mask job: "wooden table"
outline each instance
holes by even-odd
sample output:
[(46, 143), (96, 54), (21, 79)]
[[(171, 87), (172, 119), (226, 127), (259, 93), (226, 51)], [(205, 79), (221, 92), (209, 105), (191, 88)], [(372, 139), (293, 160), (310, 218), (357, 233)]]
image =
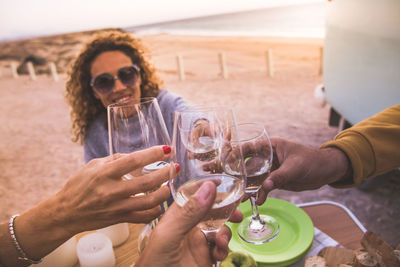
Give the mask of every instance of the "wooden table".
[(334, 239), (343, 246), (350, 249), (357, 249), (361, 247), (360, 241), (363, 235), (366, 230), (362, 224), (358, 220), (353, 213), (344, 206), (338, 203), (330, 201), (320, 201), (318, 202), (311, 202), (298, 205), (300, 207), (309, 215), (313, 222), (314, 226)]
[[(298, 205), (300, 207), (310, 216), (315, 226), (345, 247), (351, 249), (356, 249), (360, 247), (360, 241), (365, 230), (365, 229), (354, 215), (345, 207), (335, 202), (327, 201), (322, 201), (320, 202), (311, 202)], [(138, 236), (144, 225), (129, 224), (130, 230), (130, 235), (127, 241), (119, 247), (114, 248), (116, 259), (116, 267), (132, 267), (138, 258)]]

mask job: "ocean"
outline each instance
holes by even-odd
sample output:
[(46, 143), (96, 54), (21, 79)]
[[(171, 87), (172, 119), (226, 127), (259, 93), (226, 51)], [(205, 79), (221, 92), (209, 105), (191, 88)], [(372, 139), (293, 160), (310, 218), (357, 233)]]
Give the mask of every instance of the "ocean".
[(325, 34), (325, 10), (327, 3), (315, 3), (308, 4), (274, 7), (233, 13), (200, 17), (138, 26), (128, 27), (124, 30), (145, 34), (151, 34), (164, 33), (189, 35), (234, 36), (260, 36), (283, 37), (301, 37), (324, 38)]

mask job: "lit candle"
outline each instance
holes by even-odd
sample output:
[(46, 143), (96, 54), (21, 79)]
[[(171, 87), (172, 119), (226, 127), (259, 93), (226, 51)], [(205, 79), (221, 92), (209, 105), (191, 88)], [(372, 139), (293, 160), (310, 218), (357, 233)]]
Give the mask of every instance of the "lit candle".
[(103, 233), (109, 237), (114, 247), (118, 246), (125, 242), (128, 239), (129, 235), (129, 230), (128, 223), (119, 223), (121, 224), (117, 224), (109, 226), (108, 227), (97, 230), (97, 232)]
[(51, 267), (55, 266), (60, 267), (70, 267), (75, 266), (78, 260), (76, 250), (77, 243), (76, 241), (76, 237), (74, 236), (64, 243), (57, 248), (49, 254), (43, 258), (42, 262), (36, 265), (36, 266), (41, 267)]
[(77, 247), (77, 253), (79, 261), (81, 267), (111, 267), (115, 266), (115, 257), (111, 241), (107, 236), (103, 234), (98, 232), (94, 232), (86, 235), (81, 238), (78, 242)]

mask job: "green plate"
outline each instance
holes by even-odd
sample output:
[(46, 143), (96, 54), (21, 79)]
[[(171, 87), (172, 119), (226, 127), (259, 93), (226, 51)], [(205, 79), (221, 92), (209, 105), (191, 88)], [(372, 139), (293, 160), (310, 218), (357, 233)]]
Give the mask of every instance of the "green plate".
[[(229, 244), (230, 251), (245, 251), (252, 255), (257, 262), (259, 267), (266, 266), (287, 266), (300, 260), (305, 255), (312, 244), (314, 236), (314, 226), (309, 216), (300, 208), (286, 201), (273, 198), (268, 198), (264, 205), (258, 207), (261, 214), (265, 214), (274, 217), (279, 223), (280, 227), (280, 231), (276, 238), (269, 242), (261, 245), (256, 245), (245, 242), (238, 236), (237, 232), (238, 224), (232, 223), (226, 223), (232, 229), (232, 238)], [(244, 217), (251, 216), (251, 209), (250, 200), (240, 204), (239, 208), (242, 212)]]

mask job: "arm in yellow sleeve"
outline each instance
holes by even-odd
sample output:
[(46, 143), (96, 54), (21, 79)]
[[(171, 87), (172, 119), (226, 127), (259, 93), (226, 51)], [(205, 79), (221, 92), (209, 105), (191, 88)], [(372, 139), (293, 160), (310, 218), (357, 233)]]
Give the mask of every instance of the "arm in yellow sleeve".
[(345, 187), (359, 185), (363, 179), (376, 176), (387, 172), (396, 168), (400, 167), (400, 105), (396, 105), (381, 112), (372, 117), (367, 119), (340, 133), (335, 137), (334, 141), (330, 141), (322, 145), (321, 148), (331, 147), (335, 147), (345, 152), (351, 163), (353, 175), (330, 185), (337, 187)]

